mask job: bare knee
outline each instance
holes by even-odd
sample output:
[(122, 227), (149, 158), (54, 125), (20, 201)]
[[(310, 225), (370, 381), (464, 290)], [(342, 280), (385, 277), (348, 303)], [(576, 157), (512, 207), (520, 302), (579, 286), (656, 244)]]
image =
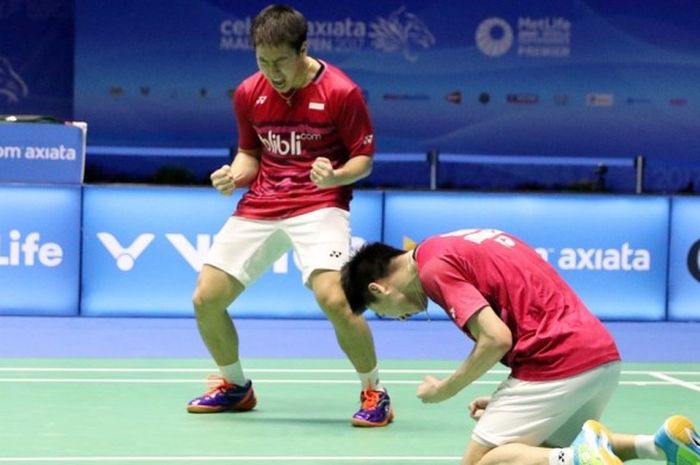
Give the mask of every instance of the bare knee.
[(200, 314), (208, 311), (226, 306), (222, 298), (214, 292), (205, 286), (199, 285), (195, 289), (192, 298), (192, 302), (196, 313)]
[(482, 465), (484, 456), (488, 454), (492, 450), (492, 447), (484, 445), (472, 439), (468, 444), (464, 455), (461, 462), (461, 465)]
[(354, 316), (350, 309), (340, 283), (339, 272), (333, 271), (321, 271), (313, 273), (310, 279), (311, 286), (317, 302), (328, 318), (334, 322), (351, 322)]
[(224, 312), (226, 309), (244, 289), (243, 285), (234, 278), (219, 270), (207, 267), (200, 274), (192, 298), (193, 305), (197, 316), (208, 314), (214, 312)]

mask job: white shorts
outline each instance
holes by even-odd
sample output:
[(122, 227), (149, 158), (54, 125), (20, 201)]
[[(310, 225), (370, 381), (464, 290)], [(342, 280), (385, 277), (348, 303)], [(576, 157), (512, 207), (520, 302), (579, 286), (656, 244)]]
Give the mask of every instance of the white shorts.
[(590, 419), (599, 419), (610, 398), (618, 385), (621, 367), (620, 362), (612, 362), (575, 376), (559, 380), (540, 382), (523, 381), (511, 377), (504, 381), (495, 392), (484, 413), (477, 423), (472, 433), (472, 439), (484, 445), (494, 447), (509, 443), (520, 443), (535, 446), (545, 445), (553, 447), (568, 447), (579, 432), (584, 422)]
[(204, 263), (220, 269), (231, 275), (247, 287), (262, 275), (272, 264), (292, 247), (296, 253), (302, 272), (303, 283), (307, 284), (311, 273), (316, 270), (339, 270), (348, 259), (350, 248), (350, 236), (349, 213), (345, 210), (337, 208), (325, 208), (290, 218), (278, 220), (255, 220), (231, 216), (216, 236)]

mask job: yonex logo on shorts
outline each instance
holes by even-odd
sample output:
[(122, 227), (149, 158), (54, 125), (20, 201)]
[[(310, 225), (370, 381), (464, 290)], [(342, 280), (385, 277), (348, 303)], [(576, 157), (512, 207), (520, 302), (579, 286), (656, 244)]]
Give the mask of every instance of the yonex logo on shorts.
[(334, 258), (338, 258), (342, 256), (342, 252), (333, 250), (329, 255), (329, 256)]

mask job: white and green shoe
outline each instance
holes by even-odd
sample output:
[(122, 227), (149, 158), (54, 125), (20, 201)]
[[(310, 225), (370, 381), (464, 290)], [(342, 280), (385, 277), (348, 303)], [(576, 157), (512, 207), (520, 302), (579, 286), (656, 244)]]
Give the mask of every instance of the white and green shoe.
[(610, 446), (609, 441), (610, 434), (606, 427), (600, 423), (594, 420), (588, 420), (583, 426), (581, 431), (574, 441), (571, 446), (574, 454), (574, 465), (621, 465), (622, 461), (614, 454)]
[(700, 437), (695, 430), (691, 421), (685, 416), (675, 415), (668, 418), (660, 428), (655, 436), (655, 444), (666, 453), (667, 465), (700, 465)]

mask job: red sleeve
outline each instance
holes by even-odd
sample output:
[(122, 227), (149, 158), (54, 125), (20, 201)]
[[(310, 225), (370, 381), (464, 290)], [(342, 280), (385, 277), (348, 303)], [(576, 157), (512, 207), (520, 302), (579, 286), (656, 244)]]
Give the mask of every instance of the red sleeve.
[(238, 131), (238, 147), (247, 150), (256, 150), (261, 146), (256, 132), (251, 124), (248, 116), (249, 102), (249, 93), (245, 91), (244, 85), (239, 85), (234, 92), (234, 112), (236, 116)]
[(354, 87), (344, 98), (341, 104), (339, 114), (337, 118), (337, 127), (344, 146), (348, 149), (350, 158), (360, 155), (373, 156), (375, 149), (373, 129), (370, 118), (368, 109), (361, 92), (358, 87)]
[(465, 328), (466, 323), (475, 313), (489, 304), (486, 299), (475, 286), (468, 282), (459, 270), (442, 259), (432, 259), (420, 272), (420, 279), (428, 297), (442, 307), (450, 316), (460, 328)]

